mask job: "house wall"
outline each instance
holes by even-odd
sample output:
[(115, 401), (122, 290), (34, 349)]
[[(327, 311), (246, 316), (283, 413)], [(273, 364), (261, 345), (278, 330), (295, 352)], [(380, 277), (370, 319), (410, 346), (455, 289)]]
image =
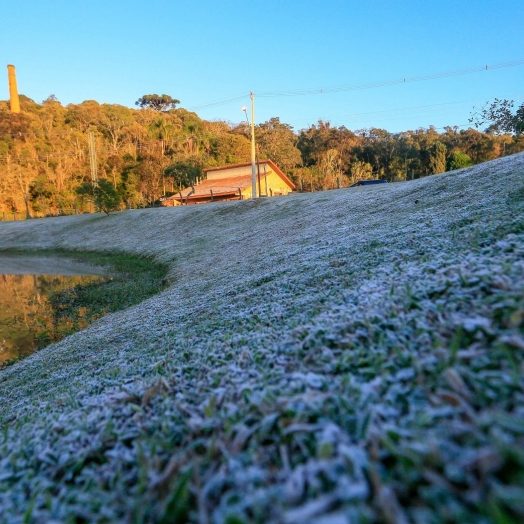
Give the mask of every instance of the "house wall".
[[(275, 173), (267, 166), (266, 171), (268, 174), (266, 178), (263, 177), (263, 169), (261, 169), (260, 191), (262, 195), (266, 196), (266, 180), (267, 182), (267, 196), (287, 195), (289, 193), (293, 190)], [(252, 196), (252, 188), (250, 184), (249, 186), (242, 189), (242, 199), (250, 199)], [(258, 192), (258, 176), (257, 178), (257, 194)]]
[[(286, 195), (293, 191), (280, 176), (279, 176), (271, 170), (267, 172), (270, 174), (267, 177), (267, 196)], [(264, 196), (266, 193), (265, 181), (261, 178), (261, 192)]]
[(251, 184), (250, 186), (243, 189), (242, 190), (242, 198), (243, 200), (250, 199), (252, 196), (252, 189)]
[[(266, 196), (266, 182), (263, 176), (265, 171), (267, 174), (267, 196), (286, 195), (293, 190), (273, 171), (269, 165), (265, 164), (260, 164), (261, 184), (261, 194)], [(251, 166), (242, 166), (242, 167), (223, 169), (223, 170), (208, 172), (207, 177), (208, 180), (215, 180), (239, 176), (251, 175)], [(246, 199), (251, 198), (252, 194), (251, 186), (250, 186), (242, 191), (243, 198)], [(258, 190), (258, 181), (257, 183), (257, 192)]]

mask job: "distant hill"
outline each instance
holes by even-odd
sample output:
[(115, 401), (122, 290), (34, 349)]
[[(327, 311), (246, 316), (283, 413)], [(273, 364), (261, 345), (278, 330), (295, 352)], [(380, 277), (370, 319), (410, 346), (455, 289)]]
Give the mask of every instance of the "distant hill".
[[(250, 130), (246, 123), (235, 124), (219, 121), (206, 121), (182, 107), (169, 109), (165, 104), (137, 109), (90, 100), (64, 106), (52, 95), (40, 104), (21, 94), (21, 113), (10, 113), (7, 101), (0, 102), (0, 220), (93, 212), (93, 204), (85, 194), (77, 192), (82, 184), (91, 182), (93, 174), (91, 162), (93, 158), (97, 177), (109, 181), (120, 195), (122, 208), (140, 208), (158, 205), (159, 198), (173, 193), (204, 177), (204, 168), (250, 161)], [(473, 129), (447, 128), (440, 133), (433, 127), (394, 134), (374, 127), (354, 131), (322, 121), (298, 131), (276, 117), (256, 126), (257, 159), (272, 159), (293, 181), (301, 191), (315, 191), (345, 187), (358, 179), (378, 178), (394, 181), (414, 179), (483, 162), (524, 150), (524, 136), (486, 134)]]

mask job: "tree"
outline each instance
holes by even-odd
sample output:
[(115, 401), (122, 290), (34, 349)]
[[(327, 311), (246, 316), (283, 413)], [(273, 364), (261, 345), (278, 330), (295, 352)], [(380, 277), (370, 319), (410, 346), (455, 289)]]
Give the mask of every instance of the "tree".
[(132, 110), (120, 105), (116, 105), (103, 104), (100, 108), (100, 118), (98, 122), (98, 125), (102, 132), (107, 138), (110, 141), (113, 152), (118, 152), (122, 139), (127, 127), (133, 123), (133, 119)]
[(42, 105), (44, 105), (48, 103), (60, 103), (58, 99), (55, 95), (56, 94), (50, 94), (46, 99), (42, 101)]
[(475, 108), (469, 121), (474, 124), (477, 128), (482, 127), (487, 124), (486, 132), (496, 134), (501, 134), (506, 133), (520, 135), (524, 133), (524, 102), (513, 114), (513, 109), (515, 105), (514, 101), (503, 99), (499, 99), (495, 98), (495, 101), (490, 104), (488, 102), (480, 109)]
[(336, 186), (341, 184), (341, 164), (339, 152), (335, 149), (330, 149), (322, 153), (317, 164), (317, 168), (319, 173), (319, 178), (318, 182), (323, 190), (330, 189), (334, 189)]
[(450, 171), (467, 167), (472, 166), (473, 162), (471, 158), (465, 153), (461, 151), (456, 151), (450, 155), (450, 156), (447, 160), (447, 171)]
[(150, 95), (145, 95), (138, 99), (134, 104), (142, 108), (148, 108), (158, 112), (166, 112), (170, 109), (175, 109), (177, 104), (180, 104), (180, 101), (171, 97), (171, 96), (164, 94), (161, 95), (154, 94)]
[(359, 160), (355, 160), (350, 167), (350, 171), (351, 175), (350, 179), (353, 183), (358, 180), (363, 180), (372, 178), (372, 167), (369, 163)]
[(338, 128), (332, 127), (330, 123), (319, 120), (318, 125), (313, 125), (308, 129), (301, 131), (298, 138), (297, 147), (301, 153), (304, 166), (316, 166), (325, 152), (331, 149), (336, 149), (339, 153), (343, 170), (348, 172), (351, 159), (355, 147), (362, 140), (343, 126)]
[(491, 135), (479, 132), (471, 128), (469, 129), (460, 131), (460, 140), (455, 149), (465, 152), (473, 161), (476, 164), (494, 159), (496, 158), (495, 139), (496, 141), (495, 135)]
[(196, 158), (190, 158), (186, 160), (180, 160), (167, 167), (164, 172), (165, 175), (173, 178), (179, 188), (185, 188), (194, 184), (197, 178), (202, 176), (202, 165)]
[(302, 163), (301, 154), (296, 145), (298, 139), (289, 125), (281, 122), (278, 117), (256, 126), (256, 138), (257, 144), (260, 148), (260, 154), (261, 158), (268, 158), (272, 160), (282, 169), (289, 171)]
[(140, 162), (137, 168), (137, 172), (140, 178), (139, 186), (142, 194), (150, 205), (154, 205), (154, 202), (164, 193), (163, 188), (163, 182), (164, 170), (167, 164), (167, 159), (159, 154), (152, 152), (146, 155), (141, 153), (139, 158)]
[(47, 202), (53, 195), (56, 191), (54, 186), (49, 182), (45, 174), (39, 174), (34, 180), (29, 188), (29, 192), (32, 202), (33, 209), (36, 211), (40, 211), (45, 216), (47, 213)]
[(210, 155), (213, 160), (212, 164), (220, 166), (221, 165), (232, 164), (246, 162), (250, 161), (250, 142), (244, 135), (229, 133), (227, 134), (220, 135), (210, 141)]
[(372, 128), (358, 132), (362, 138), (361, 144), (357, 149), (360, 158), (372, 165), (373, 170), (378, 178), (384, 178), (388, 176), (390, 172), (390, 165), (394, 158), (398, 147), (398, 141), (395, 136), (385, 130), (377, 128)]
[(100, 179), (96, 185), (89, 183), (85, 183), (75, 190), (77, 194), (83, 197), (88, 197), (95, 205), (99, 210), (109, 215), (111, 211), (118, 210), (121, 203), (121, 197), (114, 187), (112, 183), (105, 179)]
[(446, 169), (446, 155), (447, 149), (445, 145), (437, 141), (431, 148), (429, 151), (429, 170), (431, 174), (436, 174), (443, 173)]
[(127, 207), (137, 206), (141, 206), (145, 205), (143, 197), (139, 190), (140, 182), (140, 175), (137, 171), (139, 164), (138, 160), (134, 159), (131, 155), (128, 154), (123, 157), (124, 164), (120, 176), (120, 182), (118, 185), (118, 190), (125, 202)]
[[(95, 133), (99, 177), (109, 180), (130, 207), (143, 206), (156, 200), (161, 195), (177, 189), (176, 182), (186, 188), (197, 174), (194, 168), (250, 162), (250, 129), (246, 123), (210, 122), (202, 121), (197, 114), (178, 107), (170, 109), (176, 101), (167, 96), (147, 95), (142, 98), (143, 110), (99, 103), (93, 100), (64, 106), (51, 95), (40, 104), (21, 96), (22, 112), (15, 114), (10, 112), (8, 101), (0, 101), (0, 213), (28, 209), (38, 215), (72, 212), (75, 206), (76, 189), (85, 181), (90, 180), (89, 132)], [(430, 173), (430, 160), (435, 161), (435, 142), (441, 142), (449, 153), (461, 152), (469, 156), (474, 164), (524, 150), (524, 133), (497, 134), (492, 126), (490, 135), (473, 128), (462, 130), (450, 127), (440, 134), (435, 128), (421, 129), (392, 134), (380, 129), (363, 130), (357, 134), (343, 127), (334, 127), (323, 121), (297, 133), (276, 117), (255, 127), (260, 159), (269, 156), (305, 189), (330, 188), (346, 184), (345, 176), (349, 178), (385, 177), (389, 180), (416, 178)], [(522, 118), (522, 110), (509, 107), (509, 116)], [(458, 158), (451, 158), (447, 167), (457, 168), (463, 165)], [(181, 162), (169, 177), (164, 174), (165, 167)], [(164, 99), (155, 109), (153, 98)], [(83, 200), (95, 201), (91, 191)]]

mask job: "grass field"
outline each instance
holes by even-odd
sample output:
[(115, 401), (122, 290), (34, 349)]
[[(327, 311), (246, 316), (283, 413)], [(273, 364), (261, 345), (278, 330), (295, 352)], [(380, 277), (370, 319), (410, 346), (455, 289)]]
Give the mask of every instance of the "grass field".
[(0, 224), (0, 249), (58, 249), (146, 255), (169, 267), (169, 286), (159, 294), (125, 310), (107, 315), (87, 328), (0, 372), (0, 522), (157, 522), (329, 524), (358, 523), (522, 522), (524, 513), (524, 155), (516, 155), (467, 169), (410, 182), (267, 199), (174, 208), (129, 211), (105, 216), (86, 215)]

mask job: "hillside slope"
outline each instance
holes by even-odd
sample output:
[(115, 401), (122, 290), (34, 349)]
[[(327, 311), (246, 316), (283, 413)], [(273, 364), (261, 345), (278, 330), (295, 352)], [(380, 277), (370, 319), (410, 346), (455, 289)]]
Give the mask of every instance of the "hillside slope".
[(524, 497), (524, 376), (524, 155), (519, 154), (464, 170), (405, 183), (183, 208), (136, 210), (107, 216), (90, 215), (0, 224), (0, 248), (113, 250), (150, 255), (170, 265), (170, 285), (165, 292), (123, 312), (116, 313), (0, 373), (0, 522), (57, 521), (346, 523), (351, 522), (516, 522), (524, 516), (520, 502)]

